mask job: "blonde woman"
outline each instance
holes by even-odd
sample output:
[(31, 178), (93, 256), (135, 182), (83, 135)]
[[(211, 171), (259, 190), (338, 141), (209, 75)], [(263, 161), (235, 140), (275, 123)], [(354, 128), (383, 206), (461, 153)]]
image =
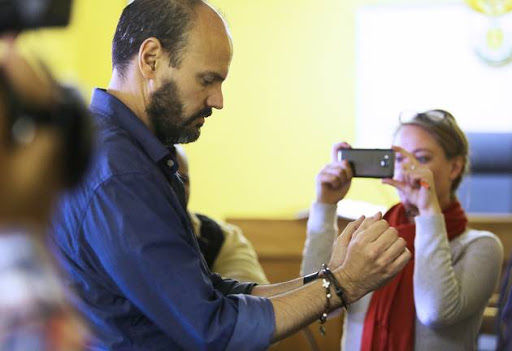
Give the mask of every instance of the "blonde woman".
[[(468, 163), (468, 144), (465, 136), (450, 113), (442, 110), (431, 110), (416, 114), (406, 121), (402, 120), (395, 134), (393, 143), (396, 153), (395, 178), (382, 180), (397, 189), (401, 201), (389, 209), (384, 217), (406, 242), (413, 258), (399, 275), (382, 288), (349, 306), (345, 320), (342, 344), (342, 350), (475, 350), (483, 312), (499, 278), (503, 255), (502, 244), (493, 233), (468, 228), (466, 215), (455, 195)], [(322, 169), (317, 178), (317, 200), (312, 206), (302, 268), (304, 274), (314, 272), (329, 259), (333, 242), (338, 232), (336, 225), (336, 204), (347, 194), (353, 174), (347, 162), (338, 162), (336, 157), (338, 150), (351, 147), (343, 142), (333, 147), (333, 162)]]

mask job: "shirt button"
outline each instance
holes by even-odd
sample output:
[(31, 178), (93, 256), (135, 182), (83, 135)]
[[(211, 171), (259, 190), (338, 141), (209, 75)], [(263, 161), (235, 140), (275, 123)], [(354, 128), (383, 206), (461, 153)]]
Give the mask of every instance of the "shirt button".
[(167, 163), (168, 167), (171, 168), (174, 166), (174, 162), (172, 160), (168, 160)]

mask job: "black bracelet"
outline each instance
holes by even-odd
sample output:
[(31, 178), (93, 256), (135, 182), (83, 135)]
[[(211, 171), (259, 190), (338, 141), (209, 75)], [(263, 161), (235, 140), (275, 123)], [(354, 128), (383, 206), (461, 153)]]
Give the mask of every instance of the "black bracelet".
[(315, 280), (318, 279), (319, 271), (312, 273), (304, 276), (303, 279), (303, 285), (310, 283)]
[(334, 287), (336, 295), (341, 299), (342, 305), (346, 310), (348, 305), (347, 303), (347, 299), (343, 289), (340, 285), (333, 273), (330, 270), (326, 264), (322, 264), (322, 269), (319, 273), (320, 277), (325, 277)]

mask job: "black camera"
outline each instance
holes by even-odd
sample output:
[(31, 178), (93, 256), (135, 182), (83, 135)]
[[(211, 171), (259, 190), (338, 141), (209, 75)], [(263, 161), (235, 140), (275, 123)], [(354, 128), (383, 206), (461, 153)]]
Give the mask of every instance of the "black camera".
[(33, 29), (43, 27), (66, 26), (69, 22), (72, 4), (72, 0), (0, 0), (0, 33), (8, 31), (18, 31), (28, 29)]
[[(92, 149), (92, 131), (91, 120), (86, 106), (79, 94), (74, 88), (62, 86), (53, 81), (49, 72), (45, 72), (52, 83), (50, 88), (55, 94), (56, 100), (44, 107), (33, 104), (20, 96), (8, 78), (8, 74), (0, 69), (0, 92), (6, 96), (7, 116), (7, 135), (2, 136), (12, 149), (23, 143), (25, 137), (40, 126), (48, 126), (55, 127), (60, 133), (64, 146), (62, 151), (64, 180), (67, 187), (75, 186), (81, 179), (85, 172), (91, 157)], [(0, 34), (13, 32), (14, 33), (27, 29), (34, 29), (42, 27), (66, 26), (69, 21), (72, 4), (72, 0), (0, 0)]]

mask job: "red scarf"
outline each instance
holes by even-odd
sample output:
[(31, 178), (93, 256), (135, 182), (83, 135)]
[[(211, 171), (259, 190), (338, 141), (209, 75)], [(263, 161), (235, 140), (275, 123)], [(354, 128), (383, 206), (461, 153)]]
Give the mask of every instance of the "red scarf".
[[(391, 208), (384, 216), (391, 226), (398, 230), (400, 236), (404, 238), (407, 243), (407, 248), (411, 251), (412, 257), (410, 261), (398, 275), (385, 286), (374, 292), (365, 318), (361, 347), (361, 351), (406, 351), (414, 349), (415, 320), (415, 309), (413, 291), (414, 251), (415, 223), (409, 223), (405, 208), (400, 202)], [(454, 201), (447, 209), (443, 211), (449, 240), (451, 240), (464, 232), (467, 222), (465, 214), (458, 201)]]

